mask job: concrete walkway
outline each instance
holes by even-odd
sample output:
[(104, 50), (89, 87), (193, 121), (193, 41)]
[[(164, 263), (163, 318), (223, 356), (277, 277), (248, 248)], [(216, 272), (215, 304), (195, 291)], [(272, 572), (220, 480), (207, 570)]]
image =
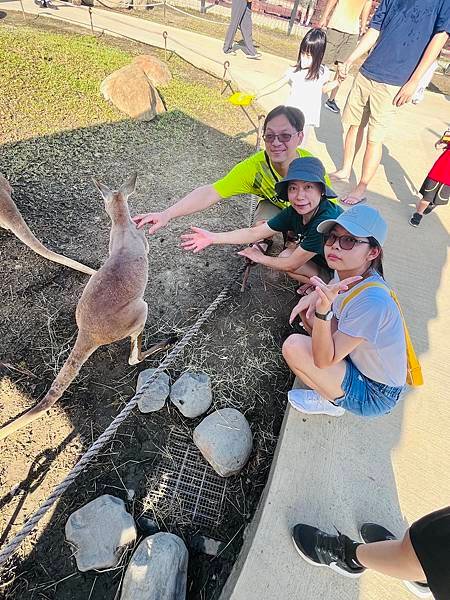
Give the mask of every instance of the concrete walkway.
[[(450, 273), (448, 255), (450, 208), (442, 207), (426, 218), (419, 229), (412, 229), (407, 221), (416, 197), (416, 191), (436, 156), (433, 144), (450, 121), (450, 102), (448, 97), (427, 93), (424, 101), (416, 107), (409, 105), (401, 109), (385, 143), (382, 164), (369, 190), (369, 201), (383, 212), (390, 225), (390, 235), (385, 251), (387, 278), (398, 291), (416, 348), (420, 354), (425, 376), (425, 386), (407, 393), (403, 401), (392, 414), (380, 419), (366, 420), (347, 415), (338, 419), (317, 416), (306, 418), (291, 410), (287, 411), (268, 483), (253, 522), (248, 528), (240, 557), (222, 593), (221, 600), (406, 600), (412, 597), (402, 583), (374, 573), (366, 573), (358, 582), (342, 578), (327, 570), (311, 567), (299, 558), (290, 540), (290, 528), (300, 520), (333, 531), (333, 526), (351, 535), (357, 535), (357, 525), (366, 520), (376, 520), (400, 535), (409, 523), (426, 513), (449, 503), (450, 483), (447, 460), (450, 453), (450, 356), (448, 338), (450, 327)], [(224, 58), (221, 41), (121, 14), (115, 14), (94, 8), (94, 25), (108, 33), (119, 33), (163, 48), (162, 31), (168, 31), (168, 47), (193, 64), (222, 77)], [(242, 56), (230, 57), (231, 75), (241, 90), (254, 91), (279, 78), (289, 64), (289, 60), (265, 54), (261, 61), (250, 61)], [(342, 130), (339, 117), (323, 109), (321, 126), (309, 146), (331, 170), (342, 158)], [(29, 0), (24, 0), (26, 11), (70, 21), (89, 28), (89, 17), (87, 8), (60, 4), (57, 11), (39, 9)], [(267, 111), (285, 99), (285, 90), (261, 98), (260, 105)], [(0, 0), (2, 10), (20, 10), (20, 3)], [(350, 85), (348, 80), (338, 93), (338, 104), (343, 105)], [(354, 167), (360, 173), (360, 159)]]

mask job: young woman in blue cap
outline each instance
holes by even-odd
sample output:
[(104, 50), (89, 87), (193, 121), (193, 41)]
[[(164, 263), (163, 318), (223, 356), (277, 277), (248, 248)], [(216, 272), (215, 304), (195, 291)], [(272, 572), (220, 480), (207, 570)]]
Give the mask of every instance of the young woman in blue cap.
[(382, 249), (387, 233), (387, 225), (377, 210), (369, 206), (359, 205), (348, 210), (336, 218), (324, 221), (317, 228), (324, 235), (325, 257), (330, 268), (336, 272), (333, 280), (328, 284), (316, 276), (310, 279), (315, 288), (311, 294), (302, 298), (292, 312), (291, 323), (300, 314), (306, 329), (311, 330), (311, 337), (292, 334), (283, 344), (283, 354), (290, 368), (310, 389), (296, 389), (289, 392), (289, 400), (292, 406), (303, 413), (341, 416), (346, 410), (362, 416), (377, 416), (391, 411), (397, 402), (406, 382), (406, 345), (402, 316), (383, 279), (382, 261)]
[(322, 280), (327, 281), (331, 278), (331, 271), (325, 261), (322, 235), (317, 230), (318, 225), (325, 220), (338, 217), (343, 210), (329, 199), (335, 197), (335, 193), (326, 183), (324, 166), (316, 157), (306, 157), (293, 160), (289, 166), (287, 176), (276, 184), (275, 188), (279, 198), (289, 201), (290, 205), (268, 221), (253, 227), (224, 232), (212, 232), (196, 227), (191, 227), (192, 233), (182, 235), (182, 247), (197, 253), (212, 244), (249, 244), (270, 238), (277, 232), (287, 233), (292, 231), (298, 238), (296, 247), (283, 252), (277, 257), (267, 256), (256, 246), (245, 248), (239, 254), (257, 263), (286, 272), (301, 283), (308, 283), (311, 276), (320, 275)]

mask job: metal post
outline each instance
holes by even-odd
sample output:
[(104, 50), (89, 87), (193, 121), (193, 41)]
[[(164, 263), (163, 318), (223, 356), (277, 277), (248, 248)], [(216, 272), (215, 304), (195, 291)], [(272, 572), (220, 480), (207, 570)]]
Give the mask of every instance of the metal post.
[(299, 4), (299, 0), (295, 0), (294, 3), (291, 14), (289, 22), (288, 27), (287, 35), (290, 35), (292, 31), (293, 27), (295, 23), (295, 17), (296, 19)]
[(164, 23), (166, 23), (166, 0), (163, 0), (163, 13)]
[(262, 132), (263, 124), (265, 118), (265, 114), (259, 114), (258, 117), (257, 139), (256, 142), (256, 151), (259, 151), (261, 147)]
[(204, 14), (206, 13), (206, 2), (205, 0), (201, 0), (201, 4), (200, 11), (203, 15)]
[(168, 35), (167, 31), (163, 31), (164, 45), (164, 56), (166, 63), (167, 61), (167, 39)]
[(24, 9), (23, 2), (24, 1), (20, 0), (21, 8), (24, 20), (26, 21), (26, 15)]
[(226, 86), (222, 89), (223, 84), (224, 84), (227, 71), (230, 66), (230, 62), (227, 60), (223, 63), (224, 69), (224, 70), (221, 82), (221, 90), (222, 88), (221, 94), (223, 94), (226, 88)]
[(92, 14), (92, 7), (90, 6), (89, 5), (88, 10), (89, 14), (90, 22), (91, 31), (92, 35), (95, 35), (94, 30)]

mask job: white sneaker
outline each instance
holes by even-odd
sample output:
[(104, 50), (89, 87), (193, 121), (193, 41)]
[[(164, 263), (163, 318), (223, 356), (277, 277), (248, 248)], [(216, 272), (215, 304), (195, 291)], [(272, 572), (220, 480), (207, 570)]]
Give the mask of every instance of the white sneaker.
[(307, 414), (325, 414), (336, 417), (341, 416), (345, 413), (345, 409), (334, 405), (330, 402), (321, 396), (315, 390), (299, 389), (295, 389), (288, 392), (288, 400), (292, 407), (301, 412)]

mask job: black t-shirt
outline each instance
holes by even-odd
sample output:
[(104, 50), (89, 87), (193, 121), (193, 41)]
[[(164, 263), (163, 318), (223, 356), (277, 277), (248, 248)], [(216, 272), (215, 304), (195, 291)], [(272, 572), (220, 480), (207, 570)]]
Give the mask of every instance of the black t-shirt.
[(299, 238), (299, 246), (306, 251), (316, 253), (312, 260), (320, 266), (328, 268), (324, 256), (324, 250), (323, 235), (317, 231), (317, 226), (322, 222), (328, 219), (335, 219), (344, 211), (339, 206), (327, 199), (321, 199), (317, 212), (306, 225), (303, 222), (303, 216), (298, 214), (292, 206), (284, 209), (279, 214), (268, 221), (267, 224), (273, 231), (284, 232), (293, 231)]

